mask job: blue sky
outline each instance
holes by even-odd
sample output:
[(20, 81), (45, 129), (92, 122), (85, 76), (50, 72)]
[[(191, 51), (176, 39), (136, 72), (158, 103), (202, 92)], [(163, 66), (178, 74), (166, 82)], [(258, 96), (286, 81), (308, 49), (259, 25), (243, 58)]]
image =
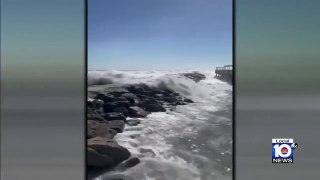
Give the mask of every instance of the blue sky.
[(129, 70), (158, 70), (193, 69), (212, 69), (213, 67), (232, 63), (232, 0), (88, 0), (88, 66), (89, 70), (104, 70), (108, 69)]

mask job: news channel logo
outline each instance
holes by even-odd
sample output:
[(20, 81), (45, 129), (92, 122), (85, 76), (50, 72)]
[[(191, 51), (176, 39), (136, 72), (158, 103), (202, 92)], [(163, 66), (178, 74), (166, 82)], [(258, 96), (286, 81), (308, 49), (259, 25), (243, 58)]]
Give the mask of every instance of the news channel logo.
[(272, 163), (293, 163), (294, 151), (294, 150), (298, 148), (298, 144), (293, 141), (293, 139), (277, 138), (279, 139), (272, 139)]

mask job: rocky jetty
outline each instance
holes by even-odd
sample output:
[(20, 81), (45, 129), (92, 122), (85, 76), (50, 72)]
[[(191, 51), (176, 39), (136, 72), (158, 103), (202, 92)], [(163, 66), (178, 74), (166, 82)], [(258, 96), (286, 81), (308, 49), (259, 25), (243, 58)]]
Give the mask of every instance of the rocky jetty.
[(198, 82), (206, 78), (206, 76), (205, 75), (198, 72), (190, 72), (192, 73), (187, 73), (183, 74), (184, 76), (188, 78), (194, 80), (192, 81)]
[[(194, 102), (190, 99), (184, 98), (177, 93), (170, 90), (164, 86), (155, 87), (151, 87), (145, 84), (124, 85), (109, 84), (105, 85), (96, 85), (88, 87), (87, 118), (87, 161), (89, 180), (105, 172), (112, 170), (118, 170), (122, 171), (126, 169), (134, 166), (140, 163), (140, 161), (137, 157), (133, 157), (129, 151), (124, 147), (118, 144), (114, 139), (117, 134), (125, 131), (125, 126), (135, 126), (139, 124), (141, 119), (153, 112), (164, 112), (172, 106), (183, 105)], [(190, 74), (185, 74), (185, 76), (199, 82), (204, 77), (196, 73)], [(126, 119), (130, 116), (130, 120)]]

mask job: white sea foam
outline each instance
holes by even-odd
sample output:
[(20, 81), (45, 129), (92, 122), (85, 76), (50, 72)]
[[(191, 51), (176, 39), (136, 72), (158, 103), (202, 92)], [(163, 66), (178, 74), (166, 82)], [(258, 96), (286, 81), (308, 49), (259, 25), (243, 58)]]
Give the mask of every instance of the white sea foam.
[[(232, 179), (231, 169), (232, 165), (232, 156), (231, 152), (232, 142), (232, 128), (231, 109), (232, 97), (231, 93), (232, 87), (228, 84), (214, 78), (214, 73), (210, 72), (200, 72), (206, 75), (206, 79), (197, 83), (192, 80), (185, 77), (180, 72), (174, 71), (89, 71), (88, 77), (89, 85), (97, 82), (127, 84), (145, 83), (151, 86), (164, 86), (177, 92), (183, 96), (191, 99), (196, 102), (181, 106), (176, 106), (172, 111), (153, 113), (145, 118), (141, 118), (141, 124), (131, 127), (127, 126), (124, 133), (120, 133), (115, 137), (119, 143), (129, 149), (130, 152), (141, 159), (141, 163), (135, 167), (131, 168), (124, 172), (113, 172), (107, 174), (99, 178), (107, 179), (115, 175), (122, 175), (128, 179), (145, 180), (159, 179), (164, 180), (209, 180), (213, 179), (224, 180), (228, 180)], [(218, 112), (226, 112), (222, 114)]]

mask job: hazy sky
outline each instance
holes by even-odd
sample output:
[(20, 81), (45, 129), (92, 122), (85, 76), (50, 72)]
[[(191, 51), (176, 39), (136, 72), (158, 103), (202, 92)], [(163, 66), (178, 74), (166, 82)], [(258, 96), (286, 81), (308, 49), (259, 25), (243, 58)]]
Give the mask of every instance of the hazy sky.
[(232, 63), (232, 0), (88, 0), (88, 70), (103, 69), (138, 70), (150, 70), (158, 69), (162, 70), (173, 69), (210, 69), (218, 66)]

